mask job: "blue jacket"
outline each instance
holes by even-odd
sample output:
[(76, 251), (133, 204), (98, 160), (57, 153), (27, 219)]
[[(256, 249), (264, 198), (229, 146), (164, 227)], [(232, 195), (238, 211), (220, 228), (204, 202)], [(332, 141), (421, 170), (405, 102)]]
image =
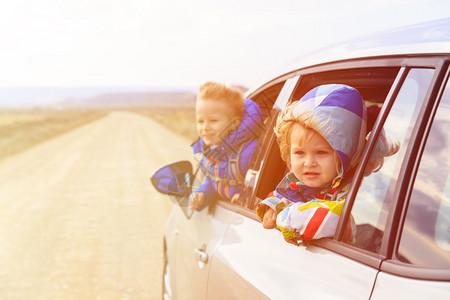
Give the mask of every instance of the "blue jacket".
[[(233, 195), (242, 193), (243, 180), (248, 169), (253, 155), (256, 151), (258, 144), (258, 138), (262, 129), (262, 111), (259, 105), (250, 99), (245, 99), (245, 109), (241, 123), (237, 129), (226, 138), (222, 142), (218, 147), (209, 147), (204, 144), (203, 140), (199, 138), (192, 146), (194, 154), (198, 153), (202, 153), (201, 168), (202, 172), (205, 176), (205, 181), (197, 188), (192, 192), (201, 192), (205, 194), (205, 207), (209, 204), (212, 199), (219, 198), (225, 198), (231, 200)], [(238, 166), (239, 172), (233, 172), (229, 169)], [(230, 163), (230, 159), (238, 159), (239, 160), (237, 164)], [(241, 175), (236, 178), (233, 174)]]

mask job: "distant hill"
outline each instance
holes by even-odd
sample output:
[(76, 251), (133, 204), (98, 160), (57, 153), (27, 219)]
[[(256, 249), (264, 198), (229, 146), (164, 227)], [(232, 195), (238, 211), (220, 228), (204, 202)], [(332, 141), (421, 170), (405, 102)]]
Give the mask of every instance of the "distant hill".
[[(54, 107), (63, 109), (69, 108), (145, 108), (174, 106), (194, 108), (195, 104), (197, 88), (188, 88), (182, 89), (176, 88), (156, 89), (149, 87), (0, 87), (0, 109), (11, 108), (37, 108)], [(234, 86), (244, 92), (248, 89), (243, 86)]]
[(192, 107), (195, 105), (196, 95), (190, 92), (112, 92), (110, 93), (104, 93), (89, 97), (83, 98), (67, 98), (58, 103), (58, 106), (64, 108), (75, 107), (98, 108), (137, 108), (160, 107), (175, 106)]

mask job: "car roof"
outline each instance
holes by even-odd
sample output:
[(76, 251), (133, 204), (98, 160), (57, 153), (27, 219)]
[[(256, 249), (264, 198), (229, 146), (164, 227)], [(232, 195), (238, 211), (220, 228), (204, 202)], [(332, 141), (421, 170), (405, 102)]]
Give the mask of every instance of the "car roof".
[[(383, 32), (362, 37), (326, 47), (292, 60), (287, 64), (281, 67), (276, 74), (280, 76), (309, 66), (317, 65), (329, 62), (353, 59), (394, 55), (435, 54), (450, 54), (450, 18), (441, 19), (398, 28)], [(266, 83), (279, 76), (270, 78)]]

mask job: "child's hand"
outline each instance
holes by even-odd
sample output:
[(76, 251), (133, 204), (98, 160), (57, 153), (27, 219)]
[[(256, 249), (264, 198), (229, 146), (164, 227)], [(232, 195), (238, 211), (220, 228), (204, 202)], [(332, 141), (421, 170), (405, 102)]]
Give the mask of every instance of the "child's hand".
[(204, 193), (192, 193), (189, 197), (189, 209), (191, 210), (195, 210), (199, 207), (203, 205), (205, 201), (205, 197)]
[(292, 244), (296, 246), (299, 246), (299, 241), (301, 241), (301, 239), (299, 236), (298, 238), (286, 239), (284, 240), (287, 242)]
[(276, 220), (277, 216), (274, 210), (270, 208), (268, 208), (265, 213), (263, 219), (263, 227), (266, 229), (272, 229), (276, 227)]

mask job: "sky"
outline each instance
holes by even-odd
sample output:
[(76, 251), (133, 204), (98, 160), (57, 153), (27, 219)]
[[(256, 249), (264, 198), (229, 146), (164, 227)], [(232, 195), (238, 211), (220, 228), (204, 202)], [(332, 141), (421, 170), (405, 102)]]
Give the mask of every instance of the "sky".
[(271, 76), (278, 67), (300, 56), (331, 44), (397, 27), (441, 18), (450, 17), (450, 0), (351, 0), (347, 1), (325, 0), (280, 0), (276, 1), (260, 0), (197, 1), (143, 0), (0, 0), (0, 88), (26, 87), (119, 87), (194, 88), (207, 81), (211, 80), (250, 87)]

